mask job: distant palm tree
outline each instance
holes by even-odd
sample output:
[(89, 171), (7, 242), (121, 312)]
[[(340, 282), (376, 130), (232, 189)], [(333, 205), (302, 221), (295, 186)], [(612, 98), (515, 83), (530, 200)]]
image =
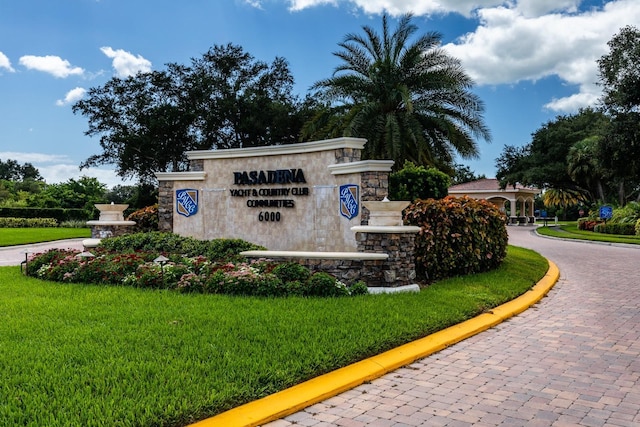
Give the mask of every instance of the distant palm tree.
[(409, 45), (409, 39), (417, 30), (417, 26), (411, 23), (412, 14), (402, 16), (395, 31), (390, 35), (387, 14), (382, 17), (382, 33), (380, 37), (370, 26), (363, 26), (364, 35), (348, 33), (340, 46), (343, 50), (334, 54), (344, 61), (334, 71), (333, 77), (316, 82), (313, 86), (328, 105), (306, 125), (302, 135), (307, 138), (347, 136), (362, 137), (368, 140), (363, 153), (363, 159), (393, 159), (399, 168), (408, 160), (419, 165), (431, 165), (452, 170), (454, 157), (457, 154), (464, 158), (478, 157), (478, 147), (474, 138), (490, 139), (490, 133), (483, 120), (484, 104), (471, 90), (473, 82), (462, 68), (460, 61), (450, 56), (440, 48), (441, 34), (434, 32), (426, 33)]
[(595, 197), (602, 203), (605, 203), (605, 198), (602, 180), (604, 176), (604, 172), (600, 164), (597, 151), (600, 138), (599, 136), (591, 136), (575, 143), (569, 150), (567, 157), (568, 169), (569, 176), (577, 183), (589, 189), (591, 194), (595, 193)]
[(551, 188), (546, 190), (543, 195), (543, 202), (546, 207), (554, 206), (555, 207), (563, 207), (563, 219), (566, 219), (567, 207), (576, 205), (582, 202), (586, 201), (586, 197), (580, 191), (569, 189), (561, 189)]

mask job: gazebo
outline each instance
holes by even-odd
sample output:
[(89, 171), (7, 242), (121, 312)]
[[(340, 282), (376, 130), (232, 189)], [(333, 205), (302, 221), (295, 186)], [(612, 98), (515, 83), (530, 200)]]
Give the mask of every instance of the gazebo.
[[(452, 186), (448, 190), (449, 195), (463, 196), (464, 195), (474, 198), (487, 200), (494, 204), (509, 217), (509, 224), (517, 224), (522, 225), (535, 223), (534, 206), (534, 197), (542, 191), (538, 189), (519, 185), (515, 186), (511, 185), (501, 190), (498, 179), (481, 179), (478, 180)], [(507, 211), (506, 204), (507, 200), (509, 203), (509, 207)]]

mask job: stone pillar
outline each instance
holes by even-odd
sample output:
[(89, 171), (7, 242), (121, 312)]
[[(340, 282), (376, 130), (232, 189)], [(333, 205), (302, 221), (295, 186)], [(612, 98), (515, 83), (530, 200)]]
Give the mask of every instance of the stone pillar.
[[(374, 268), (364, 268), (360, 278), (365, 281), (369, 287), (398, 287), (412, 285), (416, 279), (415, 266), (415, 257), (414, 253), (416, 230), (420, 227), (401, 227), (409, 229), (404, 232), (382, 232), (374, 230), (368, 231), (356, 231), (357, 248), (359, 252), (380, 253), (385, 253), (389, 255), (388, 260), (377, 264)], [(363, 229), (366, 227), (353, 227), (357, 229)]]
[[(362, 202), (383, 200), (384, 198), (388, 197), (389, 185), (389, 172), (371, 171), (373, 172), (365, 172), (361, 173), (361, 198)], [(361, 225), (367, 225), (369, 220), (369, 210), (363, 205), (361, 213)]]
[(159, 181), (158, 206), (158, 214), (159, 220), (158, 227), (159, 231), (169, 232), (173, 232), (173, 209), (174, 199), (173, 201), (174, 194), (173, 189), (174, 181)]

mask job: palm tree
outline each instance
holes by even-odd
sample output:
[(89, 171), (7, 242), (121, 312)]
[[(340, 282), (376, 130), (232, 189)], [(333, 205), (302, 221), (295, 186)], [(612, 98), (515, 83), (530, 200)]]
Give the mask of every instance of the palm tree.
[(484, 104), (471, 90), (473, 82), (462, 68), (460, 61), (450, 56), (440, 48), (441, 34), (430, 31), (409, 44), (409, 39), (417, 30), (410, 13), (402, 16), (395, 31), (390, 34), (387, 14), (382, 17), (382, 36), (378, 35), (370, 26), (363, 26), (364, 35), (348, 33), (340, 46), (343, 50), (333, 53), (344, 62), (335, 69), (332, 77), (316, 82), (313, 87), (326, 103), (326, 108), (320, 112), (304, 127), (303, 138), (348, 136), (362, 137), (368, 140), (363, 152), (364, 159), (393, 159), (399, 168), (407, 160), (419, 165), (435, 166), (451, 170), (456, 153), (464, 158), (478, 157), (478, 147), (474, 138), (490, 139), (490, 133), (483, 120)]
[(554, 206), (563, 208), (563, 219), (566, 220), (567, 207), (576, 205), (582, 202), (586, 201), (586, 196), (577, 190), (569, 189), (563, 189), (551, 188), (546, 190), (543, 195), (543, 202), (546, 207)]
[(577, 183), (588, 189), (591, 194), (595, 194), (600, 203), (605, 203), (605, 198), (602, 180), (604, 173), (599, 161), (597, 152), (600, 136), (591, 136), (575, 143), (569, 150), (567, 157), (568, 169), (569, 176)]

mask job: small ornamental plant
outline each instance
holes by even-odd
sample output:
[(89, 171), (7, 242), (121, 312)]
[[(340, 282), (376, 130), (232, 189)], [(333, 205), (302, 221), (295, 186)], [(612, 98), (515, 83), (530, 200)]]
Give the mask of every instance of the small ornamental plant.
[(349, 286), (329, 274), (320, 272), (313, 274), (304, 266), (292, 262), (276, 263), (263, 260), (248, 262), (239, 258), (232, 248), (244, 248), (251, 244), (234, 241), (228, 243), (216, 243), (214, 253), (220, 253), (221, 247), (231, 260), (213, 259), (201, 255), (191, 256), (163, 253), (170, 261), (162, 264), (153, 261), (160, 253), (146, 250), (136, 250), (122, 253), (98, 247), (93, 257), (81, 257), (78, 251), (56, 249), (31, 256), (27, 264), (27, 274), (38, 278), (57, 282), (120, 285), (152, 289), (170, 289), (186, 293), (202, 293), (266, 297), (307, 296), (332, 297), (368, 294), (368, 289), (362, 281)]

